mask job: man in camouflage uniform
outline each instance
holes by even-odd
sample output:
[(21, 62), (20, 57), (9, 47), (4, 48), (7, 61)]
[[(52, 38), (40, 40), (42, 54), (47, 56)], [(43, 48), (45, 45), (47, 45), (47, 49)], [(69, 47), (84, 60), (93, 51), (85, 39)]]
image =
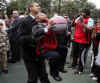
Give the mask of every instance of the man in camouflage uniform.
[(0, 63), (2, 70), (2, 72), (7, 73), (8, 73), (7, 64), (7, 58), (8, 44), (8, 40), (7, 33), (2, 31), (3, 25), (3, 24), (0, 20)]

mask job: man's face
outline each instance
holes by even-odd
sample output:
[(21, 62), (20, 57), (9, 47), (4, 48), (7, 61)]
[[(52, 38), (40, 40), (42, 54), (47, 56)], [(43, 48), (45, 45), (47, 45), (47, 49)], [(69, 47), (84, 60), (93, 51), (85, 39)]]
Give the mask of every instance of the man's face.
[(35, 13), (39, 13), (40, 11), (40, 5), (38, 3), (34, 3), (33, 5), (34, 6), (30, 8), (30, 11)]
[(17, 11), (13, 11), (13, 18), (16, 18), (18, 16), (18, 12)]
[(86, 17), (86, 13), (82, 12), (82, 16), (85, 17)]

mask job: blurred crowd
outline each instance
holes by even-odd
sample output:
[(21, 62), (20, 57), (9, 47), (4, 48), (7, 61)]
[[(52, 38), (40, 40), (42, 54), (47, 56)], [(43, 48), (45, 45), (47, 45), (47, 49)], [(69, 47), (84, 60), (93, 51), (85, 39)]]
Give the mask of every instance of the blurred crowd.
[[(41, 9), (39, 4), (37, 3), (30, 3), (28, 9), (28, 13), (19, 14), (18, 10), (13, 10), (11, 16), (9, 17), (5, 14), (0, 15), (0, 67), (0, 71), (6, 74), (7, 74), (9, 70), (8, 68), (9, 64), (7, 63), (14, 63), (12, 64), (19, 62), (23, 59), (28, 75), (27, 83), (37, 83), (38, 78), (39, 79), (41, 83), (50, 83), (50, 82), (46, 68), (46, 64), (48, 61), (49, 69), (49, 74), (55, 79), (53, 80), (60, 81), (64, 79), (60, 76), (60, 72), (63, 73), (67, 73), (67, 71), (65, 68), (67, 61), (68, 50), (70, 47), (71, 51), (70, 55), (71, 57), (72, 63), (70, 63), (70, 69), (71, 67), (74, 71), (75, 69), (74, 73), (75, 75), (79, 75), (84, 72), (86, 64), (87, 66), (86, 62), (88, 61), (88, 56), (91, 56), (91, 70), (90, 75), (93, 80), (97, 80), (98, 83), (100, 82), (100, 51), (99, 53), (100, 45), (99, 41), (100, 39), (100, 20), (99, 18), (93, 19), (95, 18), (91, 18), (90, 13), (91, 15), (90, 9), (84, 8), (80, 14), (74, 17), (76, 18), (70, 19), (69, 15), (65, 14), (64, 16), (60, 16), (59, 14), (55, 14), (52, 18), (48, 18), (48, 16)], [(88, 53), (90, 48), (92, 48), (93, 55), (89, 55)]]

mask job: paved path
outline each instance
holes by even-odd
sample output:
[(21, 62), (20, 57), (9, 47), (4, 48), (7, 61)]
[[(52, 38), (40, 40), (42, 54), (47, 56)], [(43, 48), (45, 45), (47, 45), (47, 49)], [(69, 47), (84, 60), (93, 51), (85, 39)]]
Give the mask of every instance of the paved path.
[[(22, 61), (21, 63), (11, 64), (9, 64), (9, 73), (7, 74), (2, 74), (4, 73), (0, 74), (0, 83), (26, 83), (27, 77), (27, 75)], [(96, 83), (96, 81), (91, 80), (90, 76), (89, 78), (89, 73), (88, 72), (79, 76), (77, 76), (73, 75), (73, 70), (72, 69), (68, 69), (68, 73), (62, 74), (61, 75), (63, 79), (63, 81), (59, 82), (60, 83)], [(53, 79), (50, 75), (49, 77), (51, 81), (51, 83), (58, 83), (57, 81), (53, 80)]]
[[(8, 65), (9, 69), (8, 67), (9, 71), (9, 73), (7, 74), (2, 74), (4, 73), (0, 74), (0, 83), (26, 83), (27, 78), (27, 74), (24, 66), (23, 61), (20, 62), (15, 64), (10, 64)], [(63, 79), (63, 81), (59, 82), (55, 81), (51, 76), (49, 76), (51, 83), (96, 83), (96, 81), (91, 80), (91, 78), (89, 76), (89, 72), (86, 71), (84, 74), (77, 76), (73, 75), (73, 71), (75, 70), (69, 69), (68, 68), (68, 73), (62, 74), (61, 75)], [(89, 61), (90, 63), (90, 59), (89, 57), (87, 62), (88, 64), (86, 65), (90, 66), (90, 65)], [(70, 58), (68, 56), (67, 60), (68, 62)], [(90, 52), (89, 55), (91, 55)], [(68, 66), (68, 65), (69, 64), (65, 65)], [(70, 49), (69, 52), (70, 54)], [(70, 55), (69, 53), (68, 55)]]

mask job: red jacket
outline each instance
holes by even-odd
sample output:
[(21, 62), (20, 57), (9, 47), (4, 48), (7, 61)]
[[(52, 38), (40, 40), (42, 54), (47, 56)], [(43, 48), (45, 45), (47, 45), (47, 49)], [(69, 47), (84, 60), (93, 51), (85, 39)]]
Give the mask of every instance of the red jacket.
[[(98, 46), (99, 44), (99, 40), (94, 39), (93, 42), (94, 42), (94, 46)], [(96, 27), (96, 32), (100, 31), (100, 28)]]
[(53, 31), (48, 31), (48, 33), (46, 33), (44, 37), (40, 40), (37, 42), (36, 54), (39, 55), (42, 53), (46, 52), (48, 50), (56, 50), (56, 49), (58, 45), (55, 34)]
[[(90, 35), (83, 31), (85, 30), (83, 30), (84, 28), (82, 25), (80, 21), (79, 22), (75, 24), (75, 29), (73, 41), (77, 42), (81, 44), (88, 44), (90, 40)], [(83, 21), (86, 25), (88, 23), (88, 19), (91, 17), (86, 17), (88, 18), (83, 18)]]

